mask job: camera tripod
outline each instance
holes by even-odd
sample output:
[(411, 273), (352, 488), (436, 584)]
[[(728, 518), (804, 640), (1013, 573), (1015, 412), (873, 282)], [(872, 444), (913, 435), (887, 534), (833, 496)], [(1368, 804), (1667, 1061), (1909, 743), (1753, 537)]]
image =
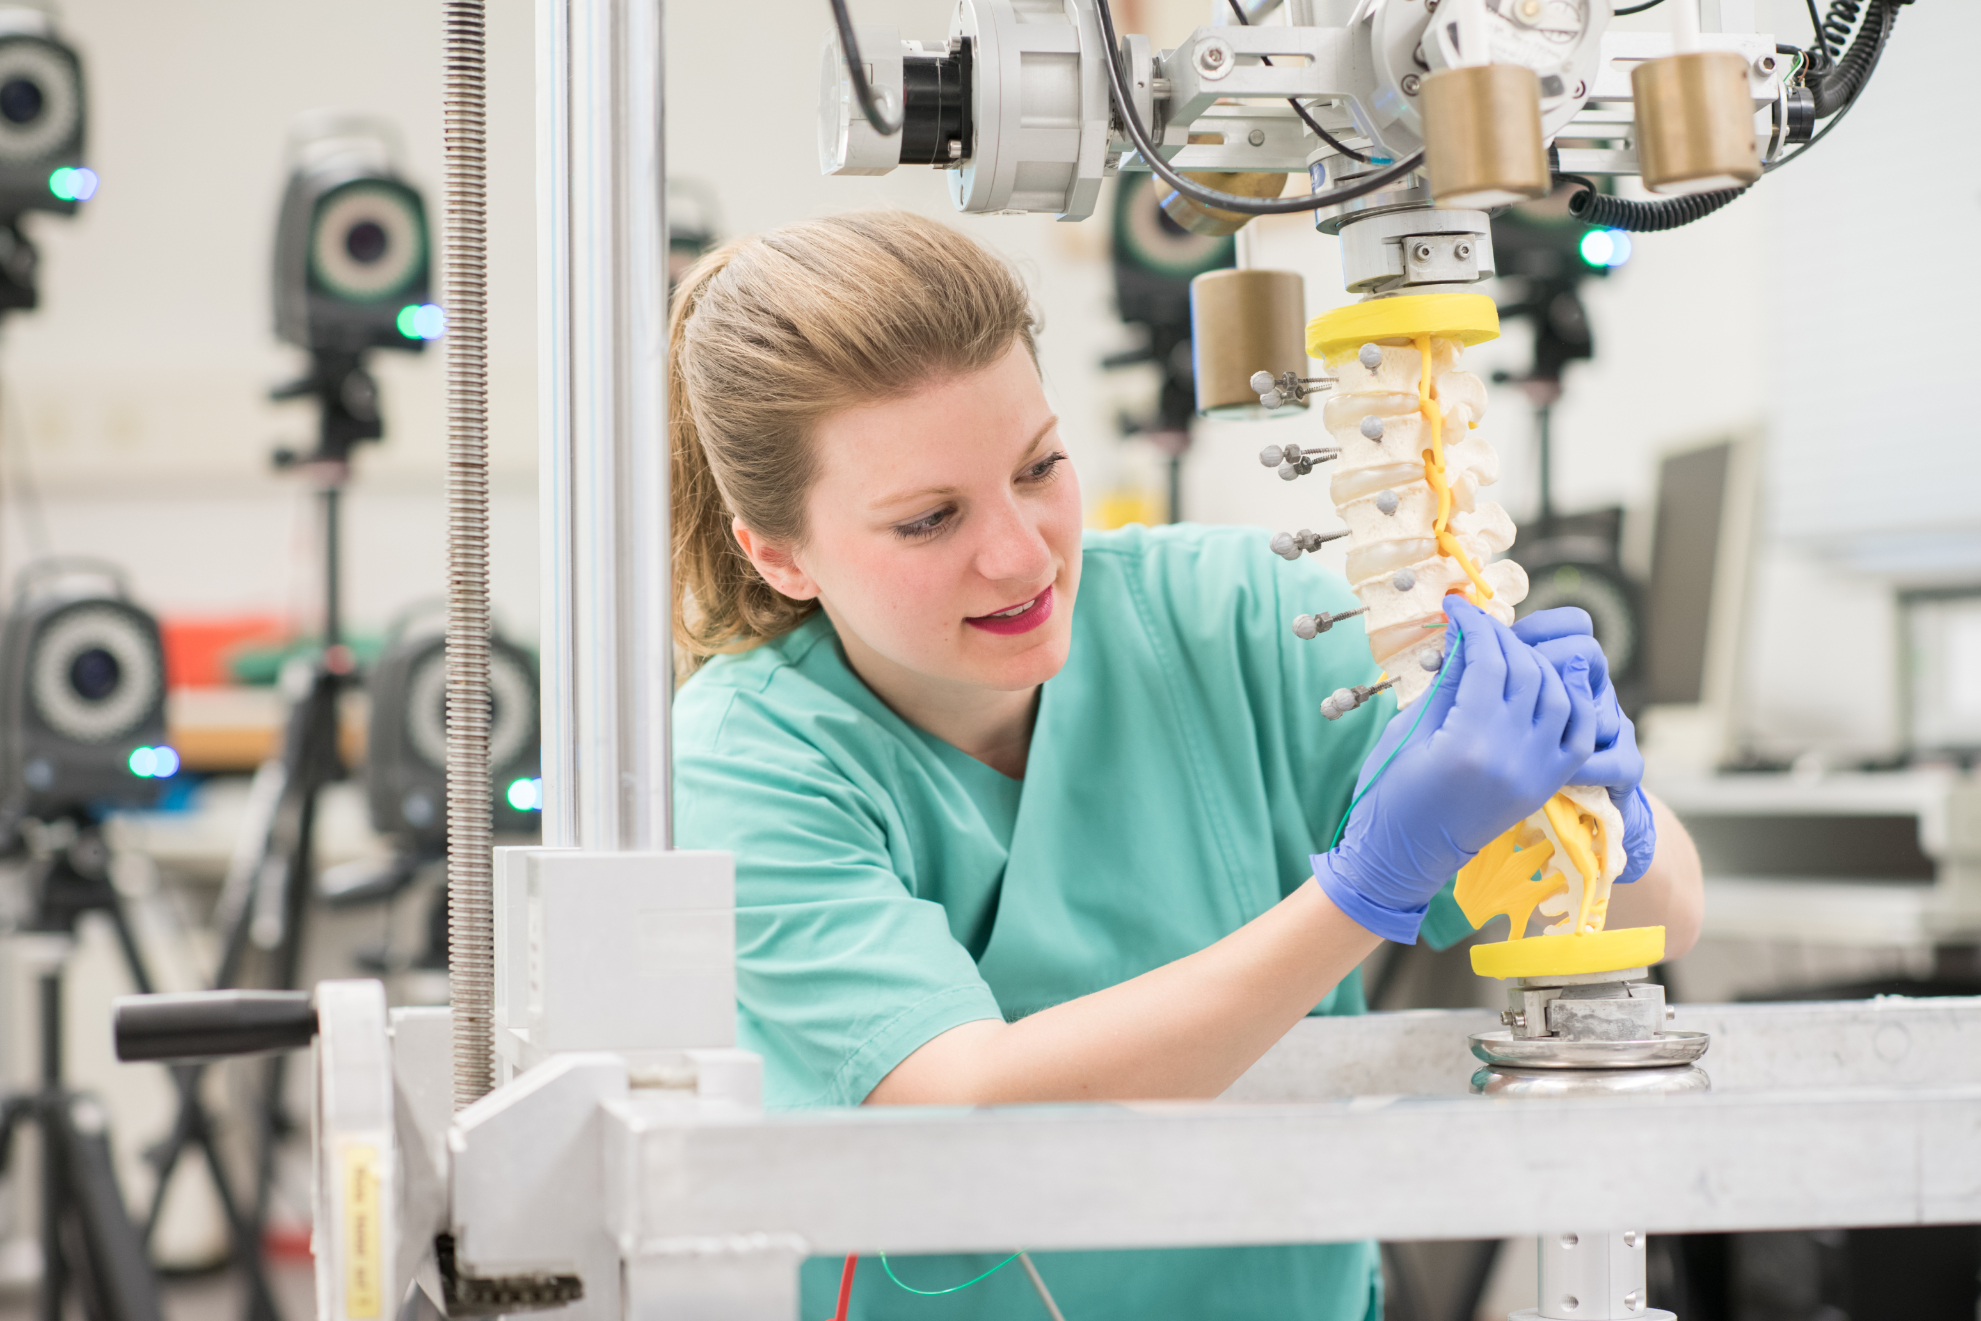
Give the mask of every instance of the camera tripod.
[[(32, 1122), (41, 1136), (41, 1245), (44, 1267), (38, 1310), (39, 1321), (62, 1321), (64, 1296), (73, 1287), (91, 1321), (156, 1321), (160, 1316), (158, 1281), (145, 1249), (169, 1171), (162, 1167), (152, 1216), (142, 1231), (132, 1223), (116, 1181), (103, 1107), (91, 1097), (68, 1090), (63, 1079), (63, 979), (80, 917), (98, 911), (109, 917), (134, 987), (143, 995), (154, 988), (120, 898), (107, 873), (111, 854), (95, 818), (80, 812), (47, 825), (71, 835), (33, 862), (29, 878), (34, 910), (15, 940), (39, 962), (40, 1077), (38, 1090), (0, 1102), (0, 1171), (7, 1166), (17, 1125)], [(203, 1153), (248, 1287), (252, 1315), (259, 1321), (276, 1321), (273, 1300), (256, 1252), (253, 1228), (242, 1218), (216, 1144), (215, 1128), (198, 1096), (198, 1069), (175, 1065), (171, 1071), (179, 1103), (174, 1139)]]
[[(275, 392), (275, 398), (313, 397), (319, 404), (318, 448), (308, 456), (278, 451), (276, 467), (301, 469), (315, 478), (322, 522), (324, 582), (322, 644), (312, 663), (307, 685), (288, 715), (278, 763), (263, 772), (274, 777), (276, 791), (264, 796), (265, 808), (246, 825), (248, 839), (257, 841), (250, 863), (232, 869), (215, 918), (225, 933), (214, 989), (234, 989), (246, 985), (251, 951), (260, 955), (258, 984), (267, 989), (293, 989), (298, 979), (309, 900), (316, 883), (315, 840), (317, 815), (323, 789), (346, 775), (338, 745), (340, 697), (356, 680), (354, 658), (342, 639), (340, 562), (341, 500), (354, 444), (383, 435), (375, 385), (359, 353), (318, 350), (308, 377)], [(255, 1066), (263, 1070), (256, 1111), (255, 1172), (247, 1222), (253, 1232), (246, 1251), (236, 1249), (243, 1266), (260, 1270), (260, 1231), (267, 1218), (277, 1145), (297, 1127), (282, 1105), (287, 1056), (279, 1053)], [(160, 1190), (197, 1130), (188, 1119), (190, 1092), (183, 1092), (180, 1123), (160, 1152)], [(272, 1307), (266, 1318), (251, 1300), (252, 1321), (273, 1321)], [(196, 1080), (203, 1065), (180, 1066)]]

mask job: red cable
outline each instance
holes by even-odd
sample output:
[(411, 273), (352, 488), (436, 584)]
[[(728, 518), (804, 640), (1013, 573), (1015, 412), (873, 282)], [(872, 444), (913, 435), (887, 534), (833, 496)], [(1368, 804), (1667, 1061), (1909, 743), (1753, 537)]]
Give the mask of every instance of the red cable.
[(837, 1308), (833, 1321), (847, 1321), (853, 1284), (858, 1258), (857, 1254), (848, 1254), (844, 1261), (840, 1283)]

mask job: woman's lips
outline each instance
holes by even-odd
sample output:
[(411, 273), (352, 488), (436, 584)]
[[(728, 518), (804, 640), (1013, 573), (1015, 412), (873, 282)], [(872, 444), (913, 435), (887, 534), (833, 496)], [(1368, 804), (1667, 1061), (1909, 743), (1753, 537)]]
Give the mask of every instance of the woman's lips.
[(1022, 634), (1038, 627), (1051, 617), (1053, 606), (1053, 589), (1049, 586), (1016, 614), (997, 614), (966, 618), (967, 624), (991, 633), (1006, 635)]

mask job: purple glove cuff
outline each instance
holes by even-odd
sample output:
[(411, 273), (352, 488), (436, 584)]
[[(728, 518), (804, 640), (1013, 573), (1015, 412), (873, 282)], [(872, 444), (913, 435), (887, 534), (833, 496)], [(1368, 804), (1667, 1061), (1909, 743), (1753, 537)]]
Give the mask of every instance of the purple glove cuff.
[(1627, 791), (1610, 790), (1611, 801), (1619, 808), (1624, 820), (1624, 845), (1626, 853), (1626, 866), (1614, 884), (1628, 884), (1642, 878), (1654, 857), (1656, 846), (1655, 820), (1640, 784)]
[(1397, 910), (1378, 904), (1362, 895), (1354, 886), (1337, 872), (1338, 859), (1334, 853), (1310, 856), (1316, 882), (1339, 910), (1368, 931), (1394, 943), (1414, 944), (1429, 905), (1421, 905), (1411, 910)]

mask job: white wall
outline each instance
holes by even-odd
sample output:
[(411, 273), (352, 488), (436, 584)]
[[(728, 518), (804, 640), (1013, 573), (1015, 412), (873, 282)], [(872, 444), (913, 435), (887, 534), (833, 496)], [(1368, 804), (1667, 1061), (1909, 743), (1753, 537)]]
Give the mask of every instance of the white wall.
[[(1872, 748), (1891, 733), (1875, 701), (1837, 715), (1836, 693), (1891, 688), (1890, 630), (1859, 621), (1886, 601), (1883, 577), (1838, 578), (1840, 565), (1947, 556), (1981, 534), (1971, 495), (1981, 468), (1960, 317), (1975, 303), (1975, 264), (1959, 253), (1976, 228), (1981, 140), (1959, 131), (1961, 82), (1945, 76), (1944, 51), (1981, 47), (1981, 7), (1943, 3), (1908, 6), (1870, 97), (1819, 151), (1704, 223), (1639, 239), (1630, 265), (1585, 287), (1600, 357), (1572, 368), (1556, 415), (1558, 503), (1568, 509), (1612, 502), (1647, 511), (1658, 456), (1670, 447), (1758, 426), (1774, 435), (1775, 534), (1763, 558), (1754, 718), (1772, 735)], [(64, 23), (90, 62), (93, 160), (104, 186), (78, 219), (32, 221), (43, 250), (45, 307), (0, 332), (0, 473), (14, 497), (24, 463), (39, 483), (54, 549), (106, 553), (131, 565), (144, 597), (163, 610), (314, 609), (313, 526), (304, 494), (264, 464), (271, 442), (307, 438), (308, 410), (264, 398), (298, 363), (270, 334), (266, 271), (288, 122), (301, 109), (342, 104), (386, 115), (403, 128), (410, 172), (440, 212), (438, 9), (383, 0), (211, 0), (195, 6), (64, 0)], [(1042, 357), (1089, 500), (1120, 483), (1153, 485), (1158, 467), (1143, 447), (1117, 440), (1116, 413), (1146, 406), (1153, 372), (1099, 373), (1098, 359), (1135, 341), (1113, 318), (1104, 218), (1075, 226), (1040, 217), (955, 216), (938, 172), (908, 167), (882, 178), (824, 178), (817, 173), (814, 122), (825, 0), (764, 0), (739, 27), (737, 5), (679, 0), (668, 5), (669, 172), (714, 186), (729, 234), (845, 208), (894, 204), (948, 219), (1017, 262), (1044, 313)], [(535, 633), (532, 5), (495, 0), (490, 9), (496, 601), (514, 632)], [(442, 363), (435, 353), (381, 362), (391, 435), (362, 458), (351, 500), (350, 614), (371, 626), (441, 586)], [(1278, 527), (1327, 526), (1332, 515), (1319, 482), (1279, 483), (1253, 457), (1262, 443), (1313, 425), (1296, 422), (1206, 425), (1186, 467), (1186, 506), (1194, 517)], [(1314, 312), (1342, 301), (1334, 243), (1292, 217), (1259, 226), (1261, 263), (1302, 269)], [(1505, 457), (1501, 500), (1522, 517), (1534, 504), (1531, 424), (1519, 393), (1496, 389), (1487, 428)], [(908, 37), (945, 35), (952, 0), (853, 0), (860, 21), (897, 23)], [(1123, 20), (1172, 43), (1209, 5), (1191, 0), (1117, 1)], [(1806, 14), (1797, 0), (1757, 0), (1758, 15), (1791, 42), (1806, 39)], [(1879, 518), (1855, 520), (1849, 545), (1827, 534), (1859, 489), (1880, 491)], [(1475, 353), (1480, 371), (1525, 366), (1525, 329)], [(26, 545), (18, 499), (0, 504), (0, 551), (16, 566)], [(1840, 589), (1865, 606), (1846, 620), (1810, 621)], [(1657, 26), (1656, 12), (1621, 24)]]

